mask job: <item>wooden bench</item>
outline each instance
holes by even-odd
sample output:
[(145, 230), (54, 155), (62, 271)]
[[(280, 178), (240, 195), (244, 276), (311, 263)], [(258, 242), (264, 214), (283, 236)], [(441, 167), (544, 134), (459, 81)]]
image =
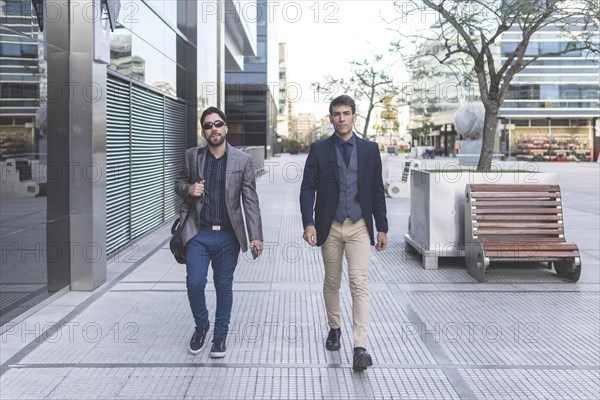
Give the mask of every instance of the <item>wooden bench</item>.
[(562, 200), (559, 185), (499, 184), (467, 184), (465, 198), (465, 254), (468, 273), (480, 282), (485, 280), (485, 273), (490, 261), (525, 262), (547, 262), (549, 267), (553, 267), (558, 275), (575, 282), (579, 279), (581, 271), (581, 262), (579, 250), (575, 243), (566, 242), (564, 234)]

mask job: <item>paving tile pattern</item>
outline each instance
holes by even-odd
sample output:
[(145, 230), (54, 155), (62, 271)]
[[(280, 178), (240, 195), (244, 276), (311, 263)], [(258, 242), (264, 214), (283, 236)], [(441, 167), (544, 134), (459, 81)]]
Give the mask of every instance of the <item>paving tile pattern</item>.
[[(365, 373), (352, 372), (351, 298), (345, 273), (341, 293), (342, 321), (342, 350), (330, 353), (323, 346), (328, 330), (322, 296), (322, 267), (320, 249), (310, 248), (303, 242), (298, 203), (299, 183), (281, 173), (287, 165), (303, 164), (303, 157), (282, 157), (273, 176), (263, 175), (258, 182), (265, 232), (266, 253), (257, 261), (241, 254), (234, 285), (234, 305), (226, 358), (215, 360), (208, 358), (212, 330), (204, 349), (195, 357), (186, 350), (194, 327), (185, 289), (185, 267), (175, 263), (165, 243), (126, 276), (52, 326), (21, 326), (38, 339), (7, 362), (0, 380), (1, 399), (421, 399), (596, 399), (600, 397), (600, 323), (598, 226), (586, 232), (597, 240), (581, 237), (585, 264), (579, 284), (564, 283), (540, 263), (526, 266), (496, 265), (488, 272), (488, 283), (477, 283), (466, 272), (462, 259), (440, 259), (440, 269), (432, 271), (422, 269), (420, 255), (406, 251), (404, 243), (409, 207), (409, 199), (388, 199), (390, 248), (382, 253), (371, 252), (370, 289), (371, 308), (370, 345), (375, 365)], [(595, 187), (596, 197), (586, 196), (569, 211), (576, 217), (598, 220), (598, 193)], [(206, 301), (212, 317), (216, 305), (210, 272)], [(132, 263), (145, 256), (141, 247), (127, 255)], [(598, 178), (598, 171), (580, 165), (585, 176)], [(390, 162), (390, 168), (401, 175), (400, 160)], [(566, 184), (576, 191), (578, 178)]]

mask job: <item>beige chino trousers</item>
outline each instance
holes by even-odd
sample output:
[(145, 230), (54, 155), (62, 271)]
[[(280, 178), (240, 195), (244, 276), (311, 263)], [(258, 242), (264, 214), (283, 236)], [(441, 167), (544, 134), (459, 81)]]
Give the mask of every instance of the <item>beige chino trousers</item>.
[(346, 218), (343, 224), (337, 221), (333, 222), (327, 239), (322, 248), (322, 254), (324, 262), (325, 275), (324, 282), (324, 298), (329, 326), (334, 329), (340, 328), (341, 324), (340, 307), (340, 292), (342, 273), (342, 260), (345, 252), (348, 266), (348, 276), (352, 299), (353, 329), (354, 347), (360, 347), (367, 348), (368, 336), (368, 328), (370, 317), (370, 306), (367, 279), (370, 256), (370, 237), (363, 218), (354, 223), (350, 218)]

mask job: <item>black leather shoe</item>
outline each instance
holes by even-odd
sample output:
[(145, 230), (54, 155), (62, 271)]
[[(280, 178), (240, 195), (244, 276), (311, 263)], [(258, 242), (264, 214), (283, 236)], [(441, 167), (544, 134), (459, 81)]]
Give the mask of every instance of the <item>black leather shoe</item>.
[(354, 348), (353, 363), (353, 370), (358, 372), (364, 371), (369, 367), (373, 365), (371, 356), (367, 353), (365, 348), (360, 347)]
[(330, 351), (337, 351), (341, 348), (340, 347), (341, 328), (334, 329), (332, 328), (329, 332), (328, 336), (326, 340), (326, 349)]

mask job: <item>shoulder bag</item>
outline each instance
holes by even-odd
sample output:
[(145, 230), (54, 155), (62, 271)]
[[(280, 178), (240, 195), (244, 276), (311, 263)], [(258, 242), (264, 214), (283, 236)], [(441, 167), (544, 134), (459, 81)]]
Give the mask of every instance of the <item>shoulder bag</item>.
[(180, 223), (180, 216), (175, 220), (171, 228), (171, 234), (173, 235), (169, 243), (171, 252), (179, 264), (186, 264), (186, 255), (185, 246), (181, 237), (182, 231), (187, 221), (190, 214), (195, 208), (196, 199), (195, 197), (189, 207), (185, 217), (182, 223)]

